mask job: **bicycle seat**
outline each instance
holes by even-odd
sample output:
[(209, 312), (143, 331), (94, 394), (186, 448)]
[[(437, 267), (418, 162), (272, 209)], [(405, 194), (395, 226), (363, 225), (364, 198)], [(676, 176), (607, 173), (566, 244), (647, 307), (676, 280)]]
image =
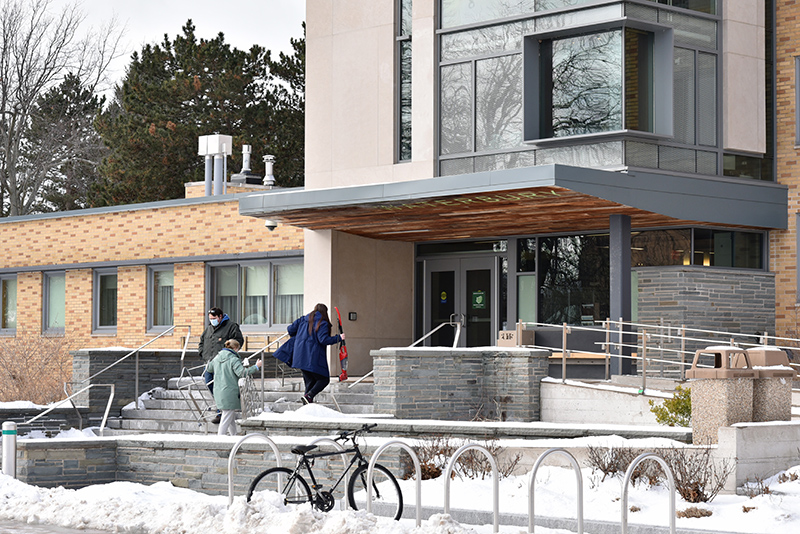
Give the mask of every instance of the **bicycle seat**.
[(297, 455), (303, 455), (317, 448), (317, 445), (301, 445), (291, 449), (291, 453)]

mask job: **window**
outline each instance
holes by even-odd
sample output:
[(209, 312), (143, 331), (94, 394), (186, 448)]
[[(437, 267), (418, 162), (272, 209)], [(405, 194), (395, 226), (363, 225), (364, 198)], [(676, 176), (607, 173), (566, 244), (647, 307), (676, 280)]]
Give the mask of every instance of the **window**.
[(94, 277), (93, 301), (94, 329), (95, 332), (104, 333), (116, 333), (117, 319), (117, 272), (115, 268), (113, 269), (101, 269), (95, 270)]
[(653, 133), (666, 136), (672, 135), (672, 30), (659, 27), (624, 27), (614, 28), (583, 28), (579, 35), (574, 30), (528, 36), (524, 44), (525, 108), (525, 140), (534, 140), (629, 130)]
[(211, 293), (211, 301), (208, 306), (218, 306), (234, 321), (240, 324), (244, 330), (262, 330), (265, 326), (290, 323), (303, 313), (303, 263), (277, 262), (246, 262), (235, 264), (210, 265)]
[(5, 275), (0, 278), (0, 302), (2, 306), (2, 310), (0, 310), (0, 331), (7, 333), (15, 333), (17, 325), (16, 321), (17, 307), (17, 279), (16, 275)]
[(43, 282), (43, 332), (50, 334), (63, 334), (65, 326), (65, 272), (44, 273)]
[(174, 319), (174, 305), (173, 301), (174, 287), (174, 270), (173, 266), (155, 266), (148, 269), (148, 329), (153, 330), (161, 330), (173, 325)]
[(764, 234), (759, 232), (744, 232), (724, 230), (694, 229), (694, 265), (758, 269), (763, 269)]
[(398, 161), (411, 161), (412, 99), (412, 43), (411, 39), (412, 27), (412, 0), (399, 0), (399, 11), (396, 42), (397, 49), (398, 81), (398, 149)]

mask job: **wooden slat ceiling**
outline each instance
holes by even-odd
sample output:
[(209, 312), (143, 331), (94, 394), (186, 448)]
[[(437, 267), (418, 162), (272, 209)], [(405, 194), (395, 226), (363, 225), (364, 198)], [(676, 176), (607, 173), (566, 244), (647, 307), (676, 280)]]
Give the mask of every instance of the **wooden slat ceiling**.
[(434, 199), (328, 208), (308, 208), (281, 212), (277, 219), (283, 223), (314, 230), (333, 229), (369, 238), (410, 242), (491, 237), (522, 234), (575, 233), (608, 229), (610, 214), (630, 215), (632, 228), (644, 228), (709, 224), (676, 219), (561, 188), (547, 186), (503, 192), (438, 197)]

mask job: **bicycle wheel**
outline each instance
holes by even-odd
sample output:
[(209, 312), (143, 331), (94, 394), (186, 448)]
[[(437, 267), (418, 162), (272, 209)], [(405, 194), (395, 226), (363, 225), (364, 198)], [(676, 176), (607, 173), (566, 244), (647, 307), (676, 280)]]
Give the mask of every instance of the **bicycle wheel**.
[[(372, 500), (372, 512), (378, 515), (388, 515), (399, 521), (403, 511), (403, 497), (398, 482), (388, 469), (378, 463), (374, 468)], [(352, 509), (366, 509), (367, 491), (367, 465), (361, 465), (355, 471), (348, 484), (348, 500)]]
[(312, 501), (311, 491), (306, 481), (298, 474), (288, 468), (280, 467), (273, 467), (259, 474), (250, 485), (247, 494), (248, 503), (256, 492), (269, 491), (275, 492), (283, 495), (283, 504), (300, 504)]

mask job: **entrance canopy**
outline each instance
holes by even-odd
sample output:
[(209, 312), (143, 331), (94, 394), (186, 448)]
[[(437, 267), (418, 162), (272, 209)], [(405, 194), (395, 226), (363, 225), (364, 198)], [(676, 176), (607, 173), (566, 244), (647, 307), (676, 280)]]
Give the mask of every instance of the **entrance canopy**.
[(239, 205), (240, 214), (269, 219), (312, 230), (336, 230), (374, 239), (412, 242), (501, 236), (505, 235), (595, 231), (609, 228), (609, 215), (629, 215), (632, 228), (705, 225), (759, 229), (787, 229), (788, 188), (772, 182), (711, 177), (691, 177), (641, 172), (617, 172), (560, 165), (546, 166), (504, 170), (410, 181), (338, 187), (311, 190), (301, 189), (275, 190), (242, 198)]

